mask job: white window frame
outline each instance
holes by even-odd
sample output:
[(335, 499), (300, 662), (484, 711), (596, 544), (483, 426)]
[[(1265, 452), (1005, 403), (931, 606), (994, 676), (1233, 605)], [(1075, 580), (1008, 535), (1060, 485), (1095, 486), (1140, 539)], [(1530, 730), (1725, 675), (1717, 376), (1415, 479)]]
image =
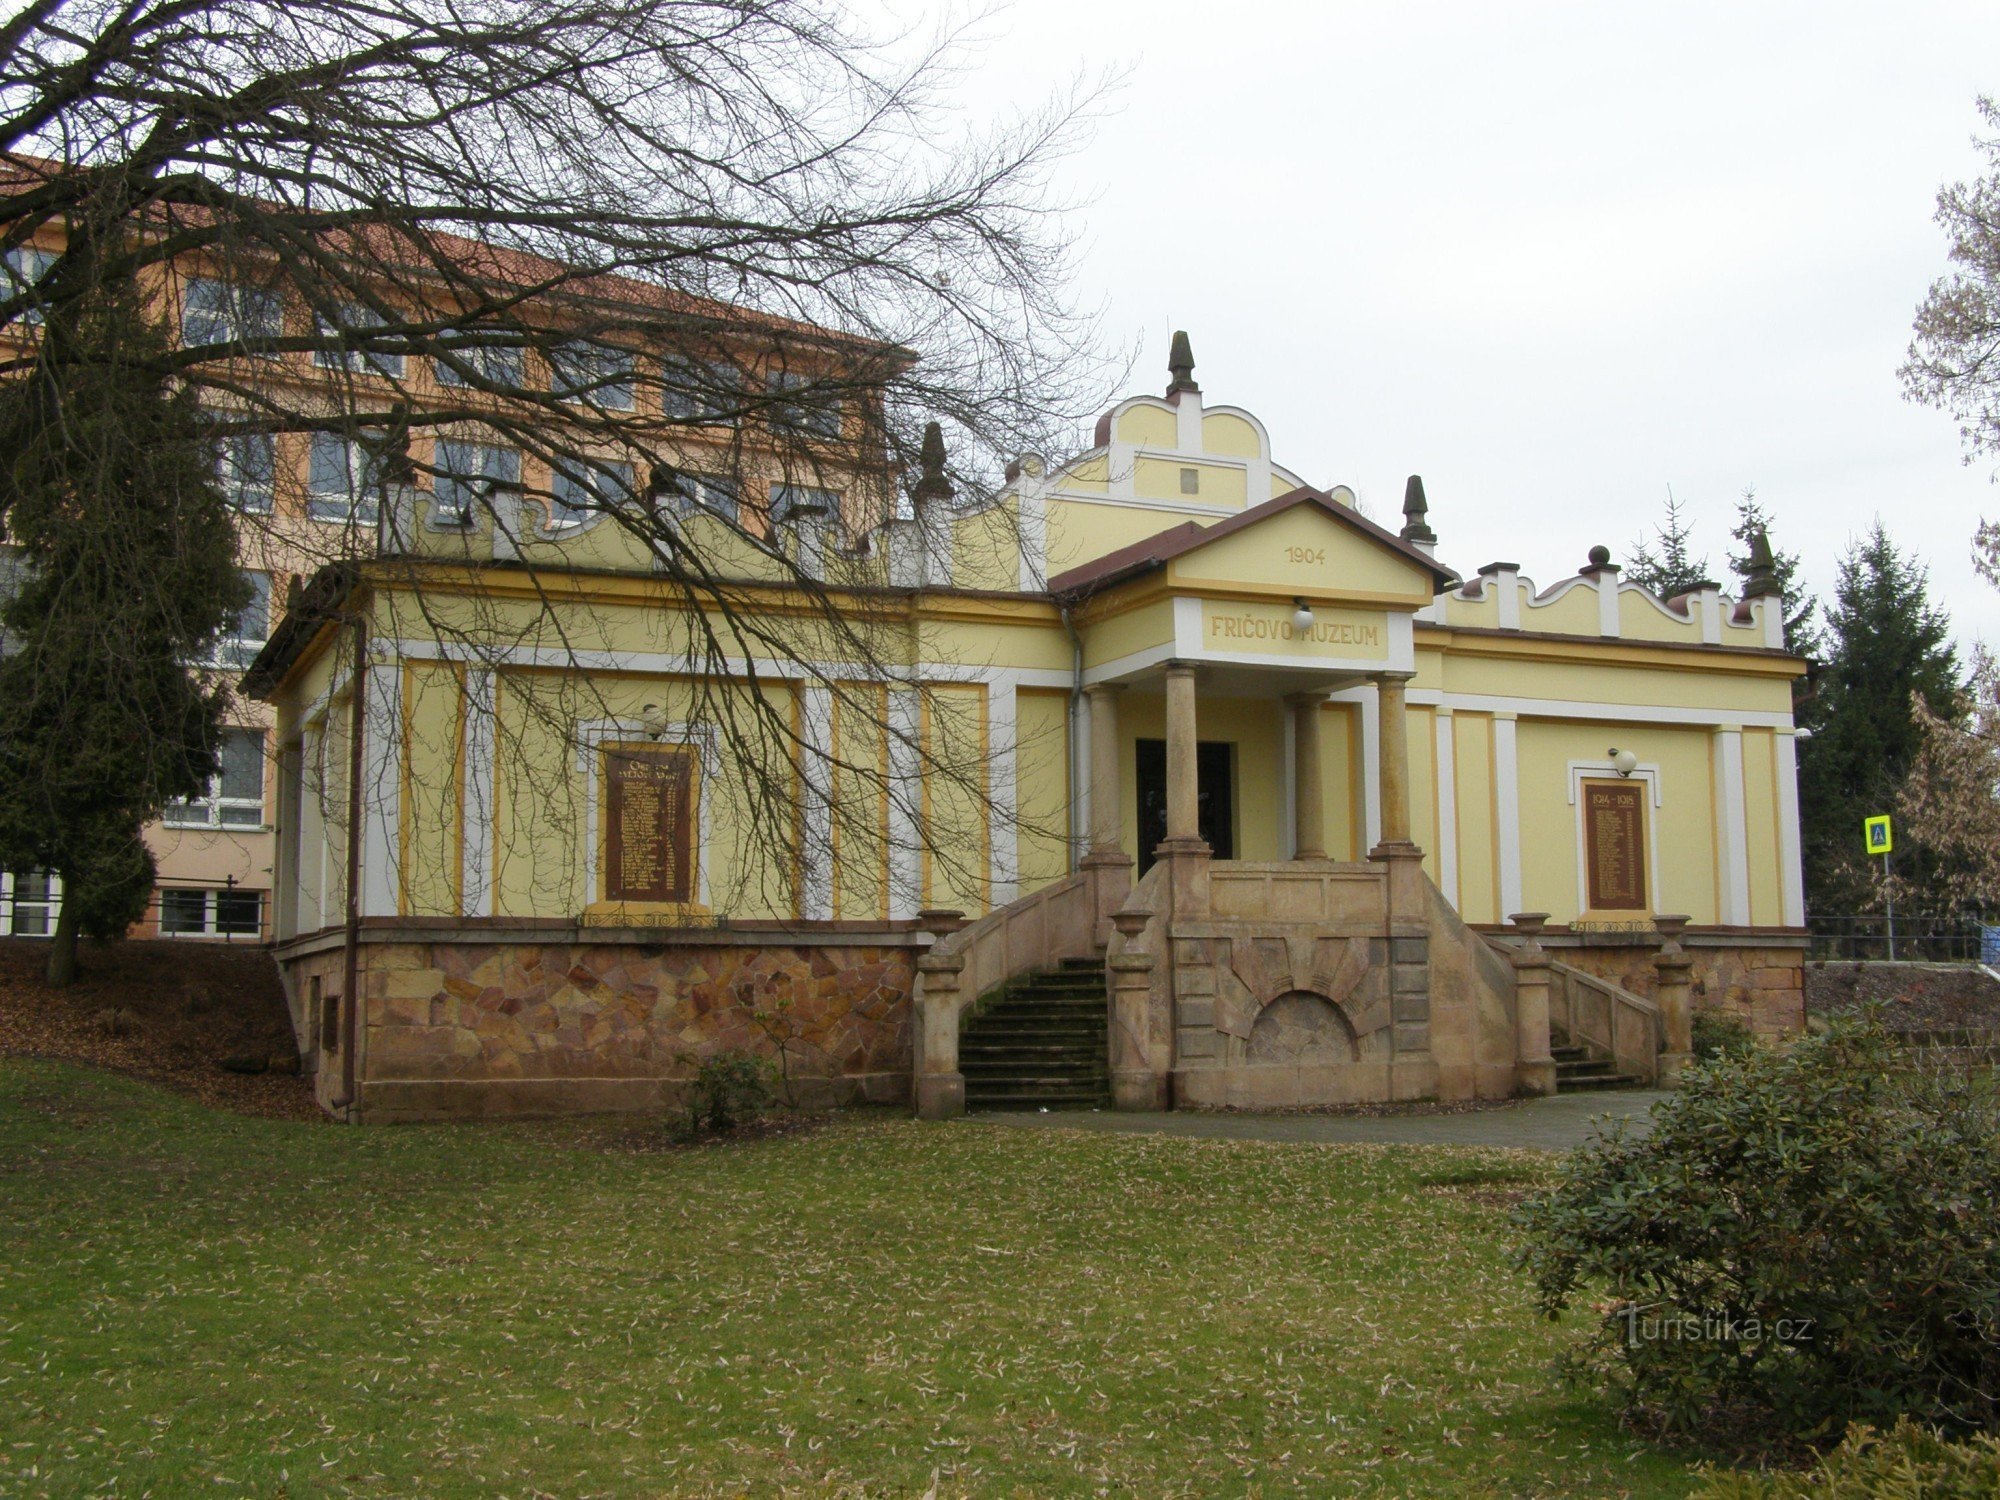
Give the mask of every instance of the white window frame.
[(679, 520), (701, 515), (716, 516), (734, 524), (740, 517), (741, 487), (737, 478), (725, 475), (710, 475), (678, 469), (666, 509)]
[[(478, 371), (488, 384), (499, 388), (518, 390), (524, 387), (525, 352), (521, 346), (498, 345), (473, 345), (451, 351), (455, 358)], [(432, 355), (433, 377), (439, 384), (459, 389), (479, 389), (477, 385), (460, 377), (447, 361)], [(473, 330), (447, 330), (446, 335)]]
[[(47, 937), (53, 935), (61, 902), (62, 886), (60, 877), (52, 872), (13, 872), (0, 870), (0, 935), (27, 937)], [(21, 876), (29, 874), (43, 875), (47, 883), (47, 897), (20, 903), (18, 883)], [(19, 908), (22, 903), (43, 913), (42, 931), (37, 932), (19, 932)]]
[[(310, 436), (307, 470), (307, 516), (323, 523), (341, 525), (356, 523), (373, 526), (379, 519), (380, 498), (372, 469), (380, 461), (359, 439), (337, 433), (318, 432)], [(340, 492), (317, 487), (315, 458), (325, 444), (343, 444), (346, 485)]]
[[(225, 669), (240, 670), (249, 666), (269, 640), (272, 626), (272, 611), (275, 594), (275, 579), (268, 571), (255, 569), (238, 570), (251, 584), (263, 606), (263, 629), (261, 635), (227, 634), (218, 636), (209, 666)], [(232, 628), (241, 627), (241, 613), (230, 623)]]
[(572, 340), (553, 347), (549, 352), (552, 393), (565, 402), (590, 405), (606, 410), (633, 410), (637, 360), (633, 351), (619, 345), (586, 340)]
[[(253, 735), (258, 741), (259, 792), (255, 798), (225, 796), (223, 792), (223, 773), (220, 766), (210, 778), (206, 795), (190, 801), (169, 804), (162, 816), (164, 826), (179, 829), (200, 829), (254, 832), (268, 829), (266, 808), (269, 788), (268, 763), (268, 734), (264, 729), (252, 726), (232, 726), (223, 730), (224, 735)], [(231, 810), (255, 810), (255, 821), (251, 823), (228, 821), (223, 814)]]
[[(241, 887), (159, 887), (156, 893), (158, 904), (157, 932), (162, 938), (199, 940), (216, 938), (262, 940), (267, 913), (266, 891)], [(166, 922), (166, 905), (168, 895), (183, 896), (193, 895), (202, 898), (202, 925), (197, 929), (177, 928), (170, 931)], [(253, 900), (256, 906), (256, 923), (251, 929), (223, 929), (219, 922), (220, 898), (228, 896)]]
[[(182, 345), (197, 347), (207, 344), (244, 343), (248, 337), (274, 338), (282, 335), (283, 319), (282, 300), (277, 292), (247, 287), (219, 278), (195, 277), (185, 284), (182, 301)], [(204, 308), (197, 314), (194, 305), (196, 288), (220, 287), (227, 292), (228, 307), (222, 309)], [(213, 335), (197, 340), (189, 337), (189, 329), (197, 316), (214, 322)], [(268, 327), (263, 326), (263, 317), (251, 318), (252, 313), (268, 316)]]
[[(627, 461), (572, 459), (552, 467), (550, 481), (550, 530), (570, 528), (592, 521), (622, 503), (628, 503), (634, 494), (633, 466)], [(592, 503), (577, 508), (561, 497), (565, 489), (585, 494)], [(568, 471), (579, 466), (587, 471), (587, 478)]]
[[(664, 356), (661, 362), (661, 411), (669, 419), (699, 425), (735, 427), (743, 389), (742, 371), (728, 361), (704, 361), (682, 356)], [(678, 373), (699, 388), (691, 390), (672, 384)]]
[[(481, 488), (490, 493), (520, 487), (521, 455), (518, 449), (480, 440), (442, 437), (437, 439), (434, 462), (432, 521), (439, 526), (472, 526)], [(451, 465), (457, 454), (448, 456), (448, 450), (469, 450), (479, 458), (479, 468), (467, 473)], [(497, 455), (503, 462), (492, 463)]]
[[(405, 356), (400, 353), (385, 353), (343, 348), (322, 348), (314, 351), (312, 358), (316, 367), (359, 373), (370, 373), (399, 380), (405, 372)], [(386, 320), (378, 311), (363, 304), (348, 303), (342, 306), (333, 318), (315, 315), (316, 335), (321, 338), (337, 337), (348, 331), (359, 332), (382, 327)]]
[[(30, 245), (20, 245), (6, 252), (0, 274), (5, 276), (9, 296), (18, 295), (39, 283), (57, 258), (56, 252)], [(45, 320), (43, 310), (39, 303), (29, 304), (17, 321), (26, 326), (40, 326)]]
[[(276, 438), (272, 433), (245, 432), (218, 435), (215, 440), (217, 478), (229, 506), (243, 514), (268, 515), (273, 511), (276, 485)], [(260, 444), (266, 456), (262, 490), (252, 490), (241, 481), (247, 469), (238, 456), (243, 445)], [(204, 415), (212, 421), (230, 421), (236, 414), (222, 408), (204, 408)]]
[(794, 393), (812, 390), (819, 377), (777, 371), (769, 377), (770, 411), (769, 424), (773, 429), (835, 440), (843, 433), (844, 413), (841, 398), (837, 395), (823, 395), (816, 398), (801, 399)]

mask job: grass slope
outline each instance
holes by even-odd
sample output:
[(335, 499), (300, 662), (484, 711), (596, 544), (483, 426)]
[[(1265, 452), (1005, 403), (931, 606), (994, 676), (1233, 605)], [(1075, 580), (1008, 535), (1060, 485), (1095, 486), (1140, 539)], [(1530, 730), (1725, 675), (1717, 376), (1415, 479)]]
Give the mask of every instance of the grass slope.
[(850, 1118), (813, 1133), (691, 1151), (651, 1149), (658, 1128), (625, 1122), (343, 1130), (219, 1113), (138, 1082), (47, 1062), (0, 1062), (0, 1495), (921, 1495), (938, 1475), (937, 1495), (1685, 1495), (1689, 1470), (1618, 1432), (1606, 1407), (1558, 1391), (1546, 1370), (1565, 1332), (1535, 1320), (1505, 1256), (1504, 1200), (1548, 1158), (1503, 1152), (1222, 1143)]

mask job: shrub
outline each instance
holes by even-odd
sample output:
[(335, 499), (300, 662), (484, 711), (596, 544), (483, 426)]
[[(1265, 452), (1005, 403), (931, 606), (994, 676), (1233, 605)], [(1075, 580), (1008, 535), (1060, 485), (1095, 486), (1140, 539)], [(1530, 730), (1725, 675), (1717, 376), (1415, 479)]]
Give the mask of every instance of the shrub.
[(1964, 1079), (1893, 1069), (1886, 1037), (1866, 1022), (1841, 1022), (1785, 1052), (1762, 1048), (1688, 1068), (1679, 1091), (1655, 1107), (1652, 1134), (1635, 1140), (1618, 1129), (1571, 1154), (1555, 1187), (1523, 1204), (1514, 1217), (1527, 1236), (1519, 1255), (1547, 1315), (1606, 1292), (1578, 1365), (1595, 1379), (1612, 1381), (1634, 1413), (1682, 1430), (1719, 1413), (1757, 1421), (1763, 1434), (1823, 1439), (1855, 1419), (1889, 1420), (1902, 1414), (1960, 1429), (1994, 1422), (2000, 1370), (2000, 1146), (1990, 1095)]
[[(683, 1126), (686, 1136), (694, 1139), (707, 1134), (727, 1134), (762, 1116), (773, 1102), (772, 1071), (769, 1062), (747, 1051), (722, 1051), (698, 1062), (683, 1097)], [(684, 1055), (682, 1061), (694, 1061)]]
[(1988, 1500), (2000, 1492), (2000, 1438), (1981, 1436), (1962, 1442), (1950, 1442), (1931, 1429), (1904, 1419), (1885, 1435), (1862, 1423), (1849, 1431), (1842, 1444), (1808, 1472), (1776, 1475), (1713, 1474), (1691, 1500)]
[(1744, 1020), (1731, 1012), (1711, 1010), (1696, 1010), (1692, 1017), (1692, 1050), (1695, 1057), (1703, 1061), (1740, 1055), (1758, 1045), (1755, 1035)]

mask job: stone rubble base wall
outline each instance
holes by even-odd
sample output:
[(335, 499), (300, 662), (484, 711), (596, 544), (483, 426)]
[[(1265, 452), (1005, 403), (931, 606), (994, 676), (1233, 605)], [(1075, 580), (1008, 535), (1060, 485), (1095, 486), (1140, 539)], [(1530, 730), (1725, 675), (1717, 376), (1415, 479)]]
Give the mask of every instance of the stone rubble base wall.
[[(728, 1051), (747, 1051), (776, 1060), (782, 1036), (790, 1075), (802, 1103), (902, 1102), (908, 1098), (911, 1067), (911, 997), (917, 948), (891, 945), (478, 941), (363, 943), (359, 949), (358, 1120), (369, 1123), (669, 1109), (700, 1061)], [(341, 991), (344, 954), (338, 946), (281, 957), (297, 1035), (322, 1105), (331, 1109), (341, 1086), (341, 1058), (320, 1048), (321, 1017), (310, 1013), (313, 978), (327, 997)]]
[[(1770, 1038), (1792, 1037), (1804, 1031), (1803, 969), (1806, 949), (1802, 938), (1795, 947), (1757, 939), (1731, 940), (1691, 934), (1683, 943), (1695, 963), (1691, 971), (1693, 1004), (1696, 1010), (1722, 1010), (1741, 1017), (1760, 1035)], [(1650, 1000), (1656, 999), (1657, 973), (1652, 964), (1658, 943), (1614, 944), (1597, 941), (1566, 947), (1545, 936), (1543, 940), (1552, 957)]]

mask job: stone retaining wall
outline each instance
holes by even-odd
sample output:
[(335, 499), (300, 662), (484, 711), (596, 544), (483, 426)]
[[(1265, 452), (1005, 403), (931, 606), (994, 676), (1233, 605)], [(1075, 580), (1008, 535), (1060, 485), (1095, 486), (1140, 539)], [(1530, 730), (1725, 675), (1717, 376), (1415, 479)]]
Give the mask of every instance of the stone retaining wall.
[[(787, 1066), (804, 1103), (897, 1102), (907, 1099), (911, 1066), (911, 995), (917, 949), (895, 934), (875, 943), (663, 942), (568, 937), (565, 941), (502, 940), (364, 941), (358, 952), (363, 1012), (357, 1028), (358, 1120), (365, 1122), (669, 1109), (701, 1059), (740, 1049), (777, 1059), (782, 1038)], [(302, 1050), (317, 1067), (317, 1097), (330, 1109), (342, 1083), (335, 1028), (313, 1010), (313, 991), (337, 1001), (343, 974), (343, 949), (323, 942), (279, 952)]]
[[(1709, 935), (1690, 933), (1682, 942), (1692, 960), (1692, 999), (1695, 1010), (1721, 1010), (1740, 1016), (1760, 1035), (1771, 1037), (1795, 1036), (1804, 1030), (1804, 941), (1793, 947), (1759, 942), (1725, 943)], [(1574, 943), (1546, 933), (1541, 940), (1554, 958), (1648, 999), (1656, 999), (1657, 975), (1652, 963), (1660, 944), (1650, 934), (1643, 942), (1611, 943), (1597, 937)]]

